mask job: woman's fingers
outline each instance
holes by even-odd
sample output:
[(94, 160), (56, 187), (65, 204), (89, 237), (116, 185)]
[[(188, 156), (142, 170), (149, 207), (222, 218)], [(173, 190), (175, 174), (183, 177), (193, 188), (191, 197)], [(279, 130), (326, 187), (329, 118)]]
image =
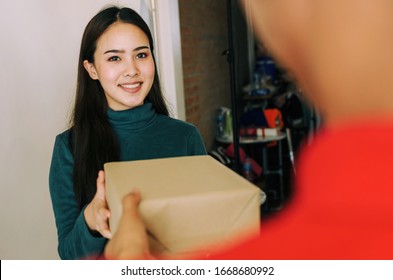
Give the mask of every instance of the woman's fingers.
[(102, 229), (99, 230), (100, 234), (104, 237), (108, 239), (111, 239), (113, 235), (112, 234), (107, 225), (108, 224), (104, 224)]
[(111, 238), (112, 234), (109, 228), (109, 224), (110, 212), (107, 205), (105, 191), (105, 174), (103, 170), (100, 170), (98, 174), (97, 181), (97, 191), (95, 196), (97, 213), (97, 224), (98, 230), (103, 237), (107, 238)]
[(96, 186), (97, 184), (97, 191), (95, 197), (96, 197), (104, 201), (105, 201), (105, 174), (103, 170), (100, 170), (98, 174), (97, 181)]
[(103, 237), (108, 238), (110, 239), (112, 236), (112, 234), (109, 228), (109, 224), (110, 212), (106, 207), (106, 203), (105, 205), (101, 205), (98, 210), (97, 229)]
[(105, 193), (105, 176), (104, 171), (100, 170), (98, 174), (97, 179), (96, 185), (97, 189), (96, 193), (92, 201), (88, 205), (85, 209), (84, 213), (86, 222), (89, 228), (100, 233), (103, 237), (107, 238), (111, 238), (112, 236), (109, 226), (110, 211), (107, 205)]

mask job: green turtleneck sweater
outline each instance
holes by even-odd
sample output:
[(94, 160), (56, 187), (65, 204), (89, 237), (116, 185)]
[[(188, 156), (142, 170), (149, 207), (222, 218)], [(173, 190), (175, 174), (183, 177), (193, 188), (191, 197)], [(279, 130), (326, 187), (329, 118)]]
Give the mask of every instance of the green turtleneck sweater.
[[(157, 114), (149, 102), (139, 107), (123, 111), (108, 110), (108, 119), (110, 124), (117, 136), (120, 146), (120, 161), (125, 161), (160, 158), (196, 155), (205, 155), (206, 151), (201, 137), (196, 127), (188, 123), (165, 116)], [(62, 259), (94, 258), (101, 254), (107, 241), (104, 237), (93, 237), (88, 228), (83, 213), (84, 208), (80, 212), (73, 188), (73, 157), (69, 142), (69, 129), (56, 137), (49, 176), (49, 186), (58, 234), (58, 252)]]

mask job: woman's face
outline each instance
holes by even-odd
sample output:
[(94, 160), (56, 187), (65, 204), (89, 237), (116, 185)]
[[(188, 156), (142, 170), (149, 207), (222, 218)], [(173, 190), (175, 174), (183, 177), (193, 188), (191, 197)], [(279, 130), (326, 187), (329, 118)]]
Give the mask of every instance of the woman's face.
[(128, 23), (116, 22), (109, 27), (101, 36), (98, 40), (96, 50), (94, 54), (94, 64), (84, 60), (84, 66), (92, 79), (98, 80), (103, 88), (109, 107), (114, 110), (124, 110), (133, 108), (142, 105), (152, 86), (154, 79), (155, 70), (153, 57), (151, 52), (148, 38), (144, 32), (138, 27)]

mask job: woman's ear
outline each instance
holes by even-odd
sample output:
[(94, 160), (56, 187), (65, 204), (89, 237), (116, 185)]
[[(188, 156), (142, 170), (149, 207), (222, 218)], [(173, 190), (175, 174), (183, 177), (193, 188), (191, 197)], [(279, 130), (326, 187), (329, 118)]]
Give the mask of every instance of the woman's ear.
[(83, 65), (86, 70), (89, 74), (90, 77), (94, 80), (98, 80), (98, 77), (96, 69), (93, 63), (91, 63), (87, 60), (84, 60), (83, 63)]

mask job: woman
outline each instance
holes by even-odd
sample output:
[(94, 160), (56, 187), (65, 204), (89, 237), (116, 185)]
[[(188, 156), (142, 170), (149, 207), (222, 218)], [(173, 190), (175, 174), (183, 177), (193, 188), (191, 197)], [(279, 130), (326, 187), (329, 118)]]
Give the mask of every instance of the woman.
[(105, 200), (105, 176), (102, 170), (104, 162), (117, 161), (124, 161), (206, 154), (202, 139), (198, 131), (193, 125), (170, 118), (161, 92), (154, 54), (152, 37), (148, 26), (136, 12), (128, 8), (109, 7), (99, 12), (88, 24), (83, 35), (78, 66), (78, 76), (75, 102), (69, 129), (56, 137), (49, 177), (50, 191), (58, 233), (58, 252), (62, 259), (92, 258), (100, 254), (111, 235), (108, 223), (110, 213)]

